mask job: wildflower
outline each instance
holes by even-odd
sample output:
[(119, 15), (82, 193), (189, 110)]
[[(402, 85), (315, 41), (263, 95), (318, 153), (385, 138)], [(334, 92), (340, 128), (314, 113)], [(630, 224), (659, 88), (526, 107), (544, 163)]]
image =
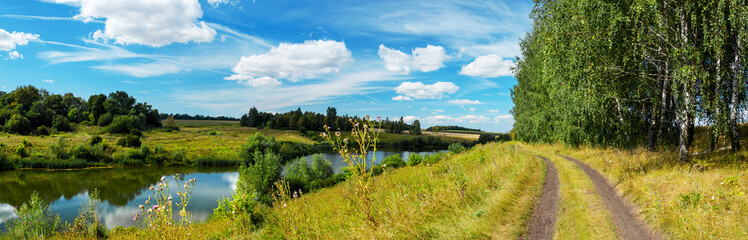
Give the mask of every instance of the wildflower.
[(142, 209), (144, 208), (144, 205), (139, 205), (139, 208)]
[(173, 200), (172, 199), (172, 195), (170, 193), (167, 199), (169, 201)]
[(133, 219), (133, 221), (137, 221), (137, 214)]
[(165, 181), (165, 177), (162, 176), (160, 180), (161, 181)]
[(326, 133), (321, 133), (321, 134), (322, 137), (326, 137), (327, 136)]
[(343, 141), (347, 143), (349, 139), (347, 136)]
[(336, 132), (335, 135), (339, 137), (341, 134), (340, 132)]
[(159, 206), (159, 205), (156, 205), (152, 207), (154, 208), (152, 209), (157, 210)]
[(149, 190), (153, 190), (154, 189), (151, 185), (151, 187), (149, 187)]

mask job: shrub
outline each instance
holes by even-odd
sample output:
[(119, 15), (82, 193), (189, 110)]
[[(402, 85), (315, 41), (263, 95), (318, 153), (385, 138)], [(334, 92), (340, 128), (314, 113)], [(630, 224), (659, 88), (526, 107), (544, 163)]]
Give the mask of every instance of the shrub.
[(457, 154), (466, 151), (465, 147), (460, 143), (456, 142), (449, 145), (448, 150), (450, 153)]
[(422, 156), (419, 154), (411, 154), (408, 159), (408, 161), (407, 165), (410, 166), (414, 166), (420, 164), (422, 161)]
[(13, 163), (9, 157), (4, 154), (5, 153), (0, 152), (0, 171), (7, 170), (13, 170), (14, 168), (14, 167)]
[(166, 125), (164, 128), (168, 131), (166, 132), (175, 131), (180, 131), (180, 128), (178, 126), (174, 125)]
[(327, 160), (320, 154), (317, 154), (312, 156), (311, 174), (315, 180), (320, 179), (326, 179), (332, 177), (334, 174), (334, 170), (331, 163)]
[(53, 120), (52, 124), (52, 128), (57, 131), (64, 132), (68, 132), (73, 130), (73, 129), (70, 125), (68, 119), (60, 115), (56, 115)]
[(371, 170), (372, 174), (376, 176), (382, 174), (384, 171), (384, 167), (381, 165), (374, 165)]
[(64, 137), (60, 137), (55, 143), (52, 143), (49, 147), (51, 158), (58, 159), (67, 159), (69, 158), (69, 154), (70, 153), (65, 150), (65, 144)]
[(61, 226), (61, 221), (58, 215), (49, 210), (49, 205), (45, 202), (41, 198), (37, 192), (33, 192), (31, 195), (29, 200), (22, 205), (19, 209), (14, 211), (17, 216), (17, 218), (7, 222), (7, 234), (13, 239), (29, 239), (44, 238), (52, 236)]
[(20, 135), (25, 135), (29, 133), (33, 130), (32, 127), (31, 123), (27, 118), (22, 116), (18, 114), (15, 114), (6, 122), (5, 126), (5, 130), (11, 133), (22, 134)]
[(93, 145), (92, 146), (97, 144), (103, 142), (103, 140), (100, 136), (96, 135), (98, 136), (93, 136), (88, 142), (89, 145)]
[(237, 184), (237, 193), (248, 194), (255, 192), (261, 195), (267, 195), (270, 191), (274, 183), (280, 179), (281, 173), (281, 160), (280, 156), (270, 151), (265, 152), (264, 154), (258, 151), (253, 155), (254, 163), (244, 163), (240, 166), (239, 173), (239, 178)]
[(51, 129), (49, 127), (45, 126), (39, 126), (35, 132), (36, 135), (43, 136), (49, 136), (51, 132)]
[(138, 116), (128, 115), (119, 115), (114, 117), (113, 121), (104, 129), (104, 132), (115, 133), (130, 133), (134, 130), (139, 130), (143, 129), (144, 125), (141, 120)]
[(286, 166), (286, 174), (285, 176), (291, 190), (292, 191), (302, 190), (307, 193), (309, 189), (305, 186), (312, 180), (311, 171), (309, 166), (304, 158), (298, 158)]
[(485, 143), (496, 141), (496, 136), (495, 136), (492, 134), (482, 133), (484, 134), (480, 134), (478, 139), (477, 142), (483, 144), (487, 144)]
[(406, 162), (401, 158), (400, 154), (395, 154), (393, 155), (387, 156), (381, 163), (383, 166), (395, 168), (399, 168), (405, 166), (406, 166)]
[(128, 135), (124, 137), (119, 139), (116, 144), (119, 146), (128, 147), (140, 147), (142, 143), (141, 144), (140, 137), (139, 137), (135, 135)]
[(110, 113), (105, 113), (99, 117), (97, 124), (102, 127), (106, 126), (112, 123), (113, 119), (113, 115)]
[(438, 162), (442, 159), (443, 155), (442, 153), (435, 153), (437, 154), (428, 155), (424, 155), (423, 160), (422, 162), (425, 164), (434, 164)]
[(16, 153), (19, 157), (24, 158), (28, 157), (30, 155), (30, 151), (27, 149), (26, 145), (22, 144), (18, 144), (20, 145), (16, 148)]
[(98, 143), (94, 145), (84, 144), (86, 143), (82, 143), (71, 149), (70, 154), (72, 158), (85, 160), (89, 162), (102, 162), (102, 160), (109, 159), (107, 151), (108, 147), (105, 143)]
[(214, 209), (212, 217), (215, 218), (228, 218), (237, 223), (246, 230), (251, 230), (260, 226), (260, 225), (264, 220), (263, 216), (257, 209), (257, 197), (256, 193), (244, 194), (237, 193), (233, 195), (231, 200), (225, 198), (218, 200), (218, 207)]
[(240, 153), (241, 159), (250, 164), (254, 163), (255, 152), (265, 153), (269, 150), (276, 152), (280, 149), (280, 145), (276, 141), (274, 137), (266, 137), (259, 133), (255, 133), (254, 135), (250, 136), (245, 144), (241, 147)]
[(107, 237), (108, 233), (106, 227), (99, 223), (99, 215), (101, 204), (101, 202), (98, 189), (95, 189), (88, 194), (89, 197), (87, 201), (81, 205), (78, 216), (69, 230), (74, 236), (92, 239), (103, 239)]

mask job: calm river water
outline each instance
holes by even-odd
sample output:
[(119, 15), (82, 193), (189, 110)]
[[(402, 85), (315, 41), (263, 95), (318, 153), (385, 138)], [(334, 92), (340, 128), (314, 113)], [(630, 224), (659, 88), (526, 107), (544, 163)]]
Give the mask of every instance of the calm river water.
[[(156, 185), (161, 177), (165, 176), (173, 182), (171, 176), (178, 173), (186, 179), (196, 178), (197, 180), (188, 209), (196, 220), (204, 220), (210, 216), (219, 199), (231, 196), (235, 189), (238, 177), (237, 168), (174, 167), (176, 168), (134, 168), (100, 169), (49, 172), (43, 171), (0, 171), (0, 230), (5, 229), (5, 222), (15, 217), (13, 210), (27, 200), (34, 191), (38, 192), (43, 199), (50, 204), (50, 209), (58, 213), (63, 221), (73, 222), (81, 205), (88, 199), (88, 192), (98, 188), (103, 203), (100, 214), (101, 221), (109, 228), (120, 226), (134, 226), (132, 219), (139, 211), (138, 205), (143, 204), (148, 197), (152, 195), (148, 188)], [(345, 165), (337, 153), (320, 153), (333, 164), (336, 174)], [(406, 152), (376, 151), (377, 164), (386, 157), (395, 154), (400, 154), (406, 160), (413, 152)], [(311, 164), (311, 156), (306, 156), (307, 161)], [(432, 154), (436, 152), (418, 152), (422, 154)], [(176, 189), (172, 189), (172, 195), (176, 196)]]

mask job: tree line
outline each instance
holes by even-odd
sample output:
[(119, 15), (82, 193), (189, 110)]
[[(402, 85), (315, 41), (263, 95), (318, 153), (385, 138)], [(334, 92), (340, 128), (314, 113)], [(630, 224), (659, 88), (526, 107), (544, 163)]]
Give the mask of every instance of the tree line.
[(173, 116), (173, 119), (182, 120), (210, 120), (231, 121), (239, 121), (239, 119), (234, 117), (222, 116), (209, 116), (198, 114), (194, 115), (184, 114), (178, 113), (174, 114), (160, 113), (161, 119), (166, 119), (171, 116)]
[[(302, 112), (300, 108), (296, 110), (283, 113), (259, 112), (256, 107), (252, 107), (248, 113), (243, 115), (240, 119), (240, 126), (274, 129), (299, 130), (303, 132), (308, 130), (311, 131), (325, 131), (324, 127), (327, 126), (334, 130), (341, 131), (349, 131), (353, 128), (353, 124), (350, 119), (357, 123), (362, 118), (358, 116), (347, 116), (349, 115), (338, 116), (336, 108), (328, 106), (326, 114), (311, 112)], [(395, 133), (399, 134), (403, 133), (407, 130), (410, 134), (419, 135), (421, 134), (420, 120), (416, 120), (411, 124), (407, 124), (401, 116), (399, 120), (378, 119), (382, 123), (381, 128), (390, 133)]]
[(134, 130), (143, 130), (148, 127), (161, 127), (161, 119), (157, 109), (153, 109), (149, 104), (136, 102), (135, 98), (122, 91), (113, 92), (108, 95), (100, 94), (92, 95), (86, 100), (69, 93), (63, 95), (51, 94), (45, 90), (29, 85), (17, 87), (14, 91), (6, 93), (0, 90), (0, 125), (3, 131), (24, 135), (28, 134), (47, 135), (56, 131), (73, 131), (71, 123), (87, 125), (98, 125), (104, 127), (104, 131), (115, 133), (128, 133)]
[(453, 125), (448, 125), (444, 126), (440, 125), (435, 125), (437, 126), (433, 126), (426, 128), (428, 129), (425, 130), (434, 132), (435, 131), (452, 130), (469, 131), (482, 132), (482, 130)]
[(599, 1), (583, 0), (537, 0), (531, 15), (534, 27), (521, 41), (522, 57), (517, 60), (516, 74), (518, 82), (512, 92), (515, 136), (521, 140), (628, 147), (646, 145), (651, 151), (657, 147), (678, 146), (680, 161), (687, 161), (693, 140), (693, 130), (696, 123), (709, 126), (713, 150), (721, 141), (729, 144), (734, 152), (740, 149), (739, 134), (740, 111), (746, 109), (746, 67), (748, 62), (744, 56), (748, 39), (748, 0), (716, 0), (694, 1), (668, 0)]

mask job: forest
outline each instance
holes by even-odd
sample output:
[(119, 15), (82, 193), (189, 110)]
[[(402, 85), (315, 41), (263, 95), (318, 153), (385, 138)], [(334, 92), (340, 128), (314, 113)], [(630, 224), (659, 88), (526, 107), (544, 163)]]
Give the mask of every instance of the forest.
[(512, 111), (515, 119), (514, 131), (519, 140), (543, 142), (562, 142), (573, 145), (629, 147), (644, 146), (651, 150), (677, 148), (680, 161), (688, 161), (693, 139), (695, 126), (708, 126), (711, 139), (711, 150), (728, 145), (734, 152), (741, 148), (739, 126), (744, 119), (746, 107), (746, 68), (745, 49), (748, 42), (748, 2), (741, 0), (679, 1), (674, 0), (594, 1), (554, 1), (538, 0), (531, 14), (533, 27), (520, 42), (523, 57), (517, 58), (516, 75), (518, 83), (512, 90), (512, 98), (515, 105)]
[[(326, 116), (320, 113), (308, 112), (302, 112), (300, 108), (294, 111), (282, 113), (259, 112), (256, 107), (252, 107), (248, 113), (243, 115), (240, 119), (240, 125), (250, 127), (277, 129), (299, 130), (304, 132), (308, 130), (313, 131), (325, 131), (324, 126), (328, 126), (332, 129), (342, 131), (350, 131), (353, 127), (353, 121), (358, 121), (364, 118), (357, 116), (347, 116), (349, 115), (338, 116), (336, 108), (328, 106)], [(381, 128), (390, 133), (401, 134), (408, 130), (410, 134), (419, 135), (421, 134), (420, 120), (414, 120), (412, 124), (407, 124), (401, 116), (399, 120), (379, 119), (376, 120), (381, 121)]]

